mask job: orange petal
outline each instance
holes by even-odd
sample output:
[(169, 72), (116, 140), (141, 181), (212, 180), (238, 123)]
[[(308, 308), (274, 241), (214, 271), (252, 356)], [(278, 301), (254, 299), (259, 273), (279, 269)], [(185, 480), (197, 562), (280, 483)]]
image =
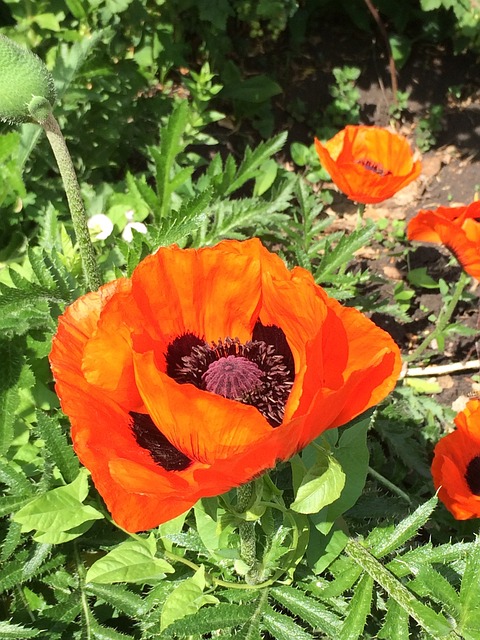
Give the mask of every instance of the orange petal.
[(182, 250), (175, 246), (161, 249), (155, 254), (146, 258), (135, 270), (132, 276), (133, 294), (136, 302), (141, 310), (146, 331), (151, 335), (155, 335), (155, 328), (171, 340), (185, 333), (190, 332), (207, 341), (216, 341), (228, 336), (245, 341), (250, 337), (258, 312), (261, 290), (259, 261), (246, 249), (261, 246), (257, 239), (242, 243), (225, 241), (212, 248)]
[[(266, 442), (273, 429), (257, 409), (206, 391), (202, 391), (190, 384), (179, 384), (165, 374), (159, 371), (155, 364), (154, 355), (150, 353), (134, 354), (135, 370), (137, 385), (148, 412), (165, 437), (179, 450), (192, 459), (205, 464), (212, 464), (217, 460), (232, 458), (259, 443)], [(260, 468), (267, 468), (271, 460), (276, 458), (275, 451), (268, 451), (263, 457), (267, 462), (260, 461)]]

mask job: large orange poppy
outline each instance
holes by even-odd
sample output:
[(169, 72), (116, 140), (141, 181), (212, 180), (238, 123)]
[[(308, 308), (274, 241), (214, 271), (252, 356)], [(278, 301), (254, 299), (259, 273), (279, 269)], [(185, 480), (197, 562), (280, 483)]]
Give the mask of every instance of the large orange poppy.
[(420, 241), (444, 244), (455, 256), (466, 272), (475, 278), (480, 280), (480, 200), (467, 206), (451, 207), (439, 207), (435, 210), (420, 210), (415, 217), (410, 220), (407, 230), (408, 239)]
[(406, 138), (382, 128), (373, 126), (357, 126), (349, 125), (324, 144), (315, 137), (315, 146), (321, 162), (335, 184), (350, 200), (365, 204), (382, 202), (392, 196), (419, 176), (421, 169), (420, 160), (415, 160)]
[(448, 434), (437, 443), (431, 468), (434, 484), (440, 498), (456, 519), (462, 520), (480, 517), (480, 399), (469, 400), (465, 409), (455, 417), (456, 430)]
[(119, 279), (77, 300), (61, 316), (50, 359), (62, 408), (70, 418), (74, 448), (118, 524), (131, 532), (151, 528), (184, 512), (201, 497), (217, 495), (246, 482), (294, 454), (327, 428), (340, 426), (383, 399), (395, 385), (401, 366), (399, 351), (390, 336), (355, 309), (343, 307), (316, 285), (310, 273), (299, 267), (289, 271), (279, 257), (268, 252), (256, 238), (244, 242), (224, 241), (212, 248), (182, 250), (175, 246), (160, 249), (139, 264), (130, 279)]

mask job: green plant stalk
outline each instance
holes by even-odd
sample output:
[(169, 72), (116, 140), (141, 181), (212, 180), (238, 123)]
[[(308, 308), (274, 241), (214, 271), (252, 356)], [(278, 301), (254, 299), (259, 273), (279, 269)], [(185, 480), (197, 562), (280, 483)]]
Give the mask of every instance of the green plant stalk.
[(427, 348), (433, 340), (443, 332), (451, 318), (465, 288), (471, 277), (462, 271), (450, 301), (447, 305), (442, 308), (435, 328), (420, 344), (412, 353), (404, 358), (405, 363), (409, 363), (416, 360)]
[[(259, 583), (264, 579), (261, 573), (261, 569), (256, 556), (256, 546), (255, 523), (247, 520), (241, 520), (238, 527), (240, 539), (240, 557), (249, 569), (245, 576), (246, 584), (255, 585)], [(243, 515), (252, 505), (252, 501), (254, 497), (254, 483), (250, 482), (237, 488), (237, 502), (236, 509), (238, 513)]]
[(78, 243), (87, 286), (91, 290), (96, 290), (101, 286), (101, 281), (94, 249), (91, 240), (87, 223), (87, 217), (78, 181), (70, 154), (67, 147), (65, 139), (54, 116), (50, 114), (42, 124), (54, 154), (62, 179), (72, 219), (76, 239)]
[(376, 480), (381, 484), (382, 484), (393, 493), (395, 493), (409, 504), (413, 503), (412, 502), (409, 496), (401, 489), (381, 474), (371, 467), (369, 465), (368, 469), (368, 473)]
[(416, 622), (434, 638), (443, 638), (447, 640), (453, 640), (458, 637), (442, 614), (436, 612), (425, 605), (410, 591), (361, 544), (350, 538), (346, 544), (345, 551), (355, 562), (359, 566), (375, 580)]

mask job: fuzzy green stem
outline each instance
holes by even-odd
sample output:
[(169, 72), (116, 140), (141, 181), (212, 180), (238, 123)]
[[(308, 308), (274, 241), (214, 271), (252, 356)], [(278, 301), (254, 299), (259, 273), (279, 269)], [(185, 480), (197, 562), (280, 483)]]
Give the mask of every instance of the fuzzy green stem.
[(54, 116), (50, 114), (42, 124), (55, 156), (64, 186), (69, 206), (76, 238), (78, 243), (87, 285), (90, 290), (96, 290), (100, 287), (101, 281), (94, 250), (90, 237), (85, 209), (79, 185), (73, 164), (64, 137)]
[(462, 272), (454, 290), (453, 294), (448, 304), (443, 307), (440, 313), (434, 330), (428, 335), (425, 338), (412, 353), (404, 358), (404, 361), (408, 363), (415, 361), (427, 348), (434, 339), (442, 334), (451, 318), (466, 286), (470, 279), (470, 277), (464, 272)]
[[(255, 523), (247, 520), (241, 520), (238, 527), (240, 539), (240, 557), (249, 569), (245, 576), (247, 584), (254, 585), (263, 581), (264, 577), (261, 573), (261, 569), (256, 556), (256, 546)], [(237, 503), (236, 508), (238, 513), (243, 515), (252, 505), (255, 495), (253, 482), (237, 487)]]
[(409, 504), (412, 502), (409, 496), (402, 490), (400, 488), (374, 469), (369, 466), (368, 469), (368, 473), (376, 480), (383, 485), (393, 493), (395, 493)]

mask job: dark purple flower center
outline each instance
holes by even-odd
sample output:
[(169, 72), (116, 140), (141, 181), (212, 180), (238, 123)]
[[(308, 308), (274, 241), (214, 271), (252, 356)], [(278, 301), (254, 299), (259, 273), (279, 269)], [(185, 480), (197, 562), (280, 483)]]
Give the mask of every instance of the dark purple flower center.
[(132, 431), (139, 446), (149, 451), (150, 455), (154, 462), (163, 468), (168, 471), (180, 471), (189, 467), (192, 462), (189, 458), (175, 447), (161, 432), (148, 414), (143, 414), (135, 412), (129, 412), (132, 419), (131, 425)]
[(274, 325), (266, 326), (257, 321), (251, 340), (245, 343), (228, 337), (215, 343), (208, 343), (191, 333), (185, 334), (172, 341), (165, 354), (167, 374), (181, 384), (189, 383), (203, 390), (256, 407), (273, 428), (280, 425), (283, 419), (284, 409), (294, 381), (294, 365), (293, 356), (283, 331)]
[(472, 458), (467, 466), (465, 474), (465, 479), (470, 490), (474, 495), (480, 495), (480, 456), (476, 456)]
[(356, 163), (361, 165), (365, 169), (383, 177), (393, 174), (390, 170), (385, 170), (381, 164), (373, 161), (369, 159), (357, 159)]
[(261, 383), (262, 372), (255, 363), (242, 356), (229, 355), (211, 363), (202, 377), (205, 383), (206, 390), (230, 399), (241, 400), (243, 396), (254, 391)]
[[(285, 406), (294, 381), (294, 359), (283, 330), (275, 326), (265, 326), (257, 321), (251, 340), (243, 344), (238, 339), (226, 338), (215, 343), (208, 343), (191, 333), (177, 337), (169, 344), (166, 354), (166, 373), (180, 384), (192, 384), (198, 388), (255, 407), (266, 419), (273, 428), (279, 426), (283, 419)], [(132, 432), (138, 445), (148, 451), (153, 461), (167, 471), (183, 471), (192, 464), (192, 460), (172, 444), (163, 434), (148, 414), (130, 412)]]

